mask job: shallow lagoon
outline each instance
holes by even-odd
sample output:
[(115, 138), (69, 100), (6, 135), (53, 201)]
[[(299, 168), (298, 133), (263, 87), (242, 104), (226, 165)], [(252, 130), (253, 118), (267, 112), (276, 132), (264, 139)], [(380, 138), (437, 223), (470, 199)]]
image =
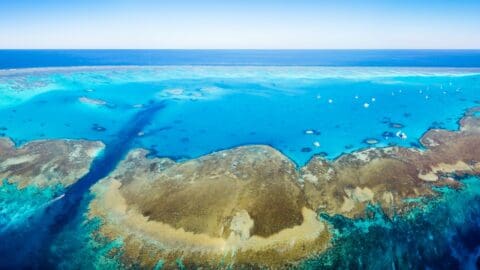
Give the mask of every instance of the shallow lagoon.
[[(53, 69), (35, 69), (19, 71), (2, 71), (0, 82), (1, 103), (0, 108), (2, 133), (12, 138), (18, 144), (35, 139), (60, 138), (84, 138), (108, 142), (135, 112), (151, 102), (167, 99), (167, 106), (139, 136), (135, 145), (150, 149), (154, 155), (171, 157), (175, 159), (189, 159), (218, 150), (246, 144), (268, 144), (283, 152), (298, 164), (303, 164), (315, 154), (326, 155), (330, 158), (364, 147), (373, 142), (378, 146), (396, 145), (417, 146), (419, 137), (431, 127), (453, 129), (457, 128), (457, 120), (467, 108), (474, 106), (479, 101), (480, 73), (471, 69), (346, 68), (298, 67), (198, 67), (136, 67)], [(407, 138), (396, 136), (399, 130), (406, 134)]]

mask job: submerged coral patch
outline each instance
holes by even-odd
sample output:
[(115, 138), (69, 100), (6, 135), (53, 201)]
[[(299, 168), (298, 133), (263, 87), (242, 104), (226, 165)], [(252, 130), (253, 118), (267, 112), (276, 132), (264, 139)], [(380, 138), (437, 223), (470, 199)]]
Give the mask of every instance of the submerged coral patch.
[(92, 126), (92, 130), (99, 132), (103, 132), (106, 131), (106, 128), (96, 123), (95, 122)]
[(386, 139), (390, 138), (394, 138), (395, 137), (395, 133), (394, 133), (390, 131), (386, 131), (382, 133), (382, 137), (386, 138)]
[(365, 138), (363, 142), (366, 144), (371, 145), (378, 144), (379, 142), (377, 139), (373, 138), (367, 138), (366, 140)]
[(308, 153), (306, 152), (311, 152), (312, 150), (312, 148), (310, 147), (303, 147), (302, 149), (301, 147), (301, 152)]
[(394, 122), (390, 122), (389, 125), (389, 127), (399, 129), (403, 128), (406, 126), (403, 124)]
[(83, 97), (78, 98), (79, 102), (86, 104), (93, 105), (97, 105), (101, 106), (102, 105), (107, 105), (107, 102), (103, 100), (99, 99), (90, 98), (85, 96), (81, 96)]

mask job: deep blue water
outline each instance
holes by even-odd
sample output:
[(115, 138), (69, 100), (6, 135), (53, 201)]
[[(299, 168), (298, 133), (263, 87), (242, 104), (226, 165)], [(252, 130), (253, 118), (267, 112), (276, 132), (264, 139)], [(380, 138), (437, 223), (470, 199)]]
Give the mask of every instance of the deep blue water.
[(0, 50), (0, 69), (10, 68), (74, 66), (128, 65), (231, 65), (235, 66), (244, 65), (277, 66), (384, 66), (421, 67), (480, 67), (480, 50)]
[[(90, 172), (70, 188), (58, 187), (17, 189), (15, 185), (5, 184), (0, 187), (0, 269), (36, 268), (87, 269), (117, 269), (120, 261), (109, 252), (122, 247), (121, 240), (109, 242), (91, 237), (99, 223), (95, 220), (86, 221), (84, 215), (90, 197), (88, 188), (109, 173), (130, 149), (140, 146), (149, 149), (153, 155), (184, 160), (240, 145), (251, 144), (268, 144), (281, 151), (301, 166), (317, 153), (332, 159), (344, 153), (367, 147), (366, 139), (377, 139), (377, 146), (397, 145), (419, 148), (418, 139), (430, 128), (457, 129), (459, 119), (467, 108), (480, 104), (480, 61), (480, 51), (175, 51), (95, 51), (0, 51), (0, 68), (15, 68), (20, 70), (0, 70), (0, 136), (9, 136), (19, 145), (35, 139), (80, 138), (105, 141), (106, 150), (92, 165)], [(305, 263), (305, 268), (380, 269), (438, 268), (443, 269), (475, 269), (480, 251), (480, 181), (476, 178), (468, 178), (462, 191), (445, 190), (445, 196), (406, 217), (396, 217), (391, 220), (374, 209), (366, 220), (350, 220), (340, 216), (323, 216), (336, 230), (335, 247), (323, 255)], [(409, 136), (404, 139), (395, 136), (399, 130)], [(67, 194), (60, 200), (50, 201), (59, 194)], [(101, 104), (85, 104), (85, 98), (89, 99)], [(73, 68), (48, 69), (44, 67), (69, 67)], [(91, 67), (111, 64), (117, 67)], [(38, 69), (20, 69), (25, 67), (42, 67)], [(142, 67), (122, 67), (135, 64)]]

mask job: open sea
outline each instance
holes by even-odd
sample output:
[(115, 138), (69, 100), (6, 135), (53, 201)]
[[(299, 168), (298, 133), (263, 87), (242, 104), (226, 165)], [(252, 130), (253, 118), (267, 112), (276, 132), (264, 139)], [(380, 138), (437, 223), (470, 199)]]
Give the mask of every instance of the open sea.
[[(97, 225), (94, 220), (84, 221), (84, 215), (90, 196), (88, 190), (97, 181), (106, 176), (132, 148), (147, 148), (152, 156), (169, 157), (177, 161), (184, 161), (217, 151), (242, 145), (267, 144), (282, 152), (300, 167), (317, 154), (333, 160), (343, 154), (369, 147), (401, 146), (421, 148), (419, 138), (431, 128), (458, 130), (458, 121), (467, 109), (480, 105), (480, 50), (308, 50), (304, 51), (180, 50), (0, 50), (0, 136), (10, 137), (18, 147), (32, 140), (61, 138), (99, 140), (106, 144), (105, 153), (93, 162), (90, 172), (67, 190), (61, 187), (17, 189), (13, 184), (0, 185), (0, 269), (57, 269), (120, 268), (118, 258), (108, 257), (108, 250), (121, 246), (121, 242), (93, 244), (89, 236)], [(336, 247), (322, 257), (306, 262), (303, 268), (380, 269), (475, 269), (480, 266), (480, 179), (467, 178), (461, 191), (444, 191), (445, 195), (411, 218), (385, 219), (380, 212), (365, 220), (350, 220), (340, 217), (324, 217), (341, 231), (349, 231), (338, 236)], [(68, 194), (67, 199), (52, 202), (47, 211), (43, 205), (59, 194)], [(365, 247), (360, 250), (353, 248), (360, 243)]]

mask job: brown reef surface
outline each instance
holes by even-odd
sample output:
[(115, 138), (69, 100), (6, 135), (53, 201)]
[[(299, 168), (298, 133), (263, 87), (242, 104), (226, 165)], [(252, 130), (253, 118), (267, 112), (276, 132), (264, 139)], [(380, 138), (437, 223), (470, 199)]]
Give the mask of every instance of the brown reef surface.
[(103, 143), (81, 140), (42, 140), (30, 142), (18, 148), (14, 144), (9, 138), (0, 138), (0, 180), (6, 179), (11, 183), (17, 183), (20, 188), (33, 184), (43, 187), (50, 185), (61, 184), (64, 186), (70, 185), (87, 173), (93, 160), (96, 156), (104, 147)]
[(365, 207), (370, 203), (379, 203), (388, 215), (400, 214), (414, 206), (404, 199), (435, 196), (434, 186), (449, 186), (460, 189), (461, 183), (454, 180), (454, 176), (480, 173), (480, 118), (476, 116), (480, 108), (472, 108), (461, 118), (459, 131), (431, 129), (420, 139), (425, 149), (419, 149), (398, 147), (370, 148), (343, 155), (332, 161), (319, 157), (314, 157), (303, 167), (297, 168), (293, 162), (272, 147), (259, 145), (244, 146), (217, 152), (184, 162), (178, 163), (166, 158), (146, 158), (147, 151), (141, 149), (132, 151), (109, 176), (99, 182), (91, 189), (96, 198), (90, 203), (89, 217), (100, 217), (103, 223), (99, 230), (101, 234), (111, 239), (120, 238), (124, 240), (124, 260), (126, 264), (137, 264), (143, 268), (151, 268), (160, 260), (165, 260), (165, 268), (175, 268), (175, 259), (180, 258), (186, 267), (227, 268), (290, 268), (297, 262), (318, 254), (330, 247), (330, 231), (325, 222), (319, 218), (318, 213), (339, 214), (349, 217), (357, 217), (365, 215)]

